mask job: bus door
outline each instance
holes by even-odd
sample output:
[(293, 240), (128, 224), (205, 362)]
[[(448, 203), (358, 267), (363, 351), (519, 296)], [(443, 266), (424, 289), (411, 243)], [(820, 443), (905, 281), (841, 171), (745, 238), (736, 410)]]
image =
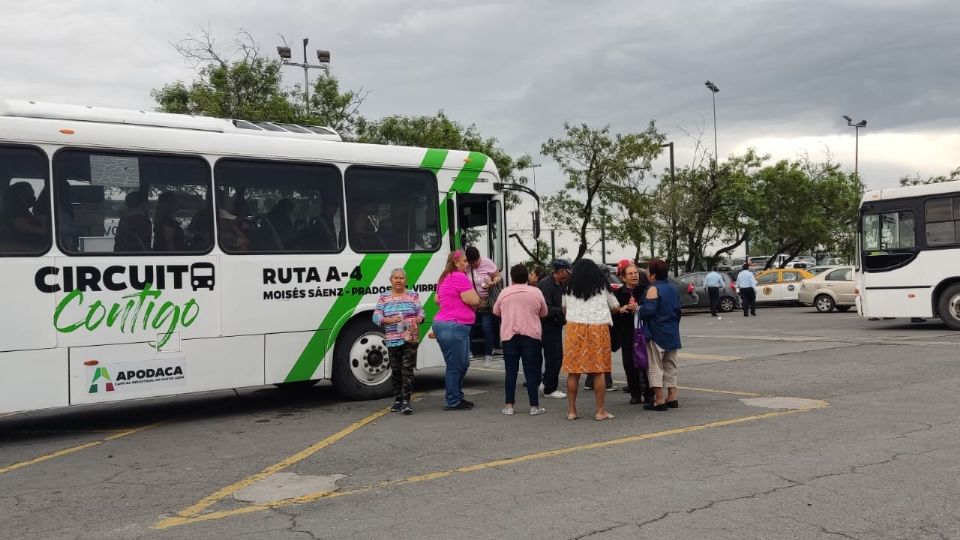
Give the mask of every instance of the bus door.
[(456, 232), (454, 248), (462, 248), (470, 245), (477, 247), (481, 255), (494, 261), (502, 273), (506, 268), (507, 263), (503, 230), (503, 206), (501, 201), (494, 196), (490, 195), (458, 194), (456, 198)]

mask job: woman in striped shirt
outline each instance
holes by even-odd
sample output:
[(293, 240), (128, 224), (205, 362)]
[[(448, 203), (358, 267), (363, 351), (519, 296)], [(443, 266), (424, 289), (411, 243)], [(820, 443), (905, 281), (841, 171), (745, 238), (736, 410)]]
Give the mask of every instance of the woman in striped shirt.
[(411, 414), (413, 410), (410, 404), (410, 400), (413, 386), (419, 340), (419, 325), (424, 319), (423, 309), (417, 292), (407, 289), (407, 277), (403, 268), (394, 268), (390, 274), (391, 290), (379, 297), (373, 316), (373, 323), (384, 328), (385, 342), (387, 346), (395, 401), (390, 410), (394, 412), (400, 411), (404, 414)]

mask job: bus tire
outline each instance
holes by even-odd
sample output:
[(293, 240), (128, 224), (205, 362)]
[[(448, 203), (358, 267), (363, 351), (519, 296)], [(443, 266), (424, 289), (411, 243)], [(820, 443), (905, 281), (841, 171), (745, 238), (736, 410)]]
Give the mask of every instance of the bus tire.
[(825, 294), (821, 294), (814, 298), (814, 305), (817, 311), (821, 313), (828, 313), (834, 310), (835, 304), (833, 300), (830, 296)]
[(945, 325), (952, 330), (960, 330), (960, 283), (953, 283), (944, 289), (940, 294), (937, 301), (938, 314)]
[(349, 323), (341, 330), (334, 349), (332, 380), (333, 385), (338, 394), (347, 399), (358, 400), (380, 399), (392, 395), (391, 374), (387, 350), (382, 329), (374, 324), (368, 319), (360, 318)]

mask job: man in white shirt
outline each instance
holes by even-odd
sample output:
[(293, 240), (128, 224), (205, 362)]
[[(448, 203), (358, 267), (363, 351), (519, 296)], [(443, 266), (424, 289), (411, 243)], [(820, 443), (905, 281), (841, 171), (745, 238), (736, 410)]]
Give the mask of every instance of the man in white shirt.
[(707, 274), (704, 279), (704, 285), (706, 288), (709, 296), (711, 316), (716, 317), (719, 309), (720, 292), (723, 285), (723, 280), (719, 272), (715, 269)]
[(756, 316), (756, 292), (757, 282), (755, 276), (749, 269), (749, 263), (745, 263), (742, 270), (737, 275), (736, 283), (741, 297), (744, 315), (744, 317), (751, 315)]

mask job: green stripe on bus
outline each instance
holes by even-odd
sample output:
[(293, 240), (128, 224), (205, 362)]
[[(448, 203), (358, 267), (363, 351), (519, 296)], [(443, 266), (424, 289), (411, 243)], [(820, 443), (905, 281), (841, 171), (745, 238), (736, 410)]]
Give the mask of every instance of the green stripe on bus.
[(335, 341), (325, 337), (322, 329), (330, 329), (330, 337), (335, 336), (363, 298), (364, 294), (351, 294), (351, 289), (355, 287), (369, 287), (378, 274), (388, 258), (388, 254), (370, 254), (363, 257), (360, 264), (361, 279), (350, 279), (344, 287), (343, 295), (338, 297), (296, 362), (284, 382), (292, 382), (312, 379), (327, 352)]
[(477, 152), (470, 152), (468, 156), (465, 160), (464, 165), (456, 177), (450, 190), (451, 191), (463, 193), (469, 193), (484, 167), (488, 158), (483, 153)]
[(421, 163), (421, 167), (431, 170), (435, 174), (441, 169), (449, 153), (449, 150), (435, 149), (428, 149)]

